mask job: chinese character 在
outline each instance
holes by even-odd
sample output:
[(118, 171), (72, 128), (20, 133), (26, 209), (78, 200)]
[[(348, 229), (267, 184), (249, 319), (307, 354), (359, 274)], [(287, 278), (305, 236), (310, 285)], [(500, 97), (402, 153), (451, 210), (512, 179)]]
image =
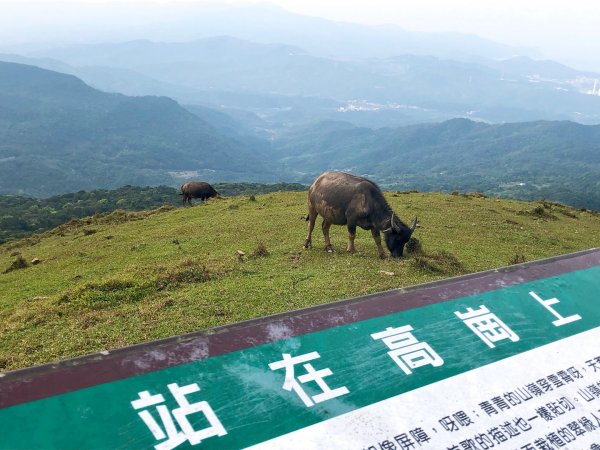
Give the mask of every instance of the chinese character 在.
[[(203, 440), (215, 436), (223, 436), (227, 433), (216, 415), (208, 403), (204, 401), (189, 403), (187, 395), (200, 391), (199, 386), (195, 383), (180, 387), (176, 382), (167, 386), (179, 406), (171, 411), (163, 404), (165, 400), (162, 394), (151, 395), (148, 391), (138, 392), (139, 398), (130, 403), (135, 410), (142, 410), (137, 413), (149, 429), (157, 441), (163, 441), (154, 446), (156, 450), (170, 450), (187, 441), (192, 445), (198, 444)], [(196, 431), (187, 417), (196, 413), (201, 413), (207, 421), (209, 426)], [(155, 405), (162, 424), (162, 428), (147, 408)], [(179, 426), (179, 431), (175, 423)]]
[(430, 365), (437, 367), (443, 365), (444, 361), (427, 343), (418, 341), (411, 332), (414, 329), (409, 325), (396, 328), (389, 327), (383, 331), (371, 334), (372, 339), (377, 340), (381, 339), (391, 351), (387, 353), (397, 365), (403, 370), (406, 375), (410, 375), (413, 369), (426, 365)]
[(468, 306), (466, 313), (455, 311), (455, 315), (461, 319), (473, 332), (491, 348), (495, 347), (494, 343), (507, 338), (513, 342), (519, 341), (519, 336), (515, 333), (501, 320), (493, 313), (490, 312), (485, 306), (481, 305), (478, 310), (474, 310)]
[[(301, 399), (308, 408), (316, 404), (349, 393), (349, 390), (344, 386), (334, 389), (329, 388), (323, 379), (333, 373), (330, 369), (326, 369), (316, 370), (308, 361), (320, 358), (319, 352), (311, 352), (306, 354), (293, 357), (290, 354), (282, 353), (283, 359), (269, 364), (270, 370), (286, 369), (283, 389), (290, 391), (294, 391)], [(310, 381), (314, 381), (322, 391), (322, 393), (310, 397), (303, 389), (301, 385)], [(302, 364), (307, 373), (299, 376), (295, 378), (295, 365)]]
[(545, 300), (541, 299), (535, 292), (531, 291), (528, 293), (536, 300), (545, 308), (558, 319), (552, 322), (554, 326), (558, 327), (581, 319), (581, 315), (575, 314), (567, 317), (563, 317), (551, 306), (561, 302), (557, 298), (553, 298)]

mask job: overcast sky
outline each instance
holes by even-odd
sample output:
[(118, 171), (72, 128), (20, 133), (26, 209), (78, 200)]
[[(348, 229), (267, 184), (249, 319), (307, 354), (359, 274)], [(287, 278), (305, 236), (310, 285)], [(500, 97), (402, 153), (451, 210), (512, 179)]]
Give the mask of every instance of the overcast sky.
[[(290, 11), (337, 20), (368, 24), (396, 24), (413, 31), (453, 31), (476, 34), (499, 42), (522, 47), (534, 47), (539, 49), (544, 57), (560, 61), (577, 68), (600, 72), (600, 0), (443, 0), (272, 0), (267, 3), (276, 4)], [(47, 30), (53, 28), (68, 28), (68, 23), (80, 21), (81, 4), (91, 4), (103, 29), (110, 31), (110, 24), (101, 21), (102, 17), (111, 18), (110, 12), (116, 3), (121, 8), (129, 5), (131, 11), (138, 16), (136, 20), (157, 20), (152, 11), (158, 11), (148, 4), (173, 6), (175, 2), (166, 0), (150, 2), (146, 0), (83, 0), (68, 2), (59, 2), (47, 0), (29, 1), (0, 0), (0, 38), (5, 45), (41, 39), (32, 30)], [(216, 4), (257, 3), (249, 0), (222, 1), (180, 0), (176, 3), (182, 3), (202, 9), (214, 8)], [(115, 26), (126, 24), (127, 17), (121, 16), (112, 18)], [(97, 10), (103, 10), (105, 14), (97, 14)]]

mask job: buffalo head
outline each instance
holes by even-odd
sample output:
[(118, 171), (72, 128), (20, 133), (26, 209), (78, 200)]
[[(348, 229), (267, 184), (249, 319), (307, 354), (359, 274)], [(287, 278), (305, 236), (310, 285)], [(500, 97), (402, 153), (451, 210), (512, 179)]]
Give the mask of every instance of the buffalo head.
[(391, 226), (387, 229), (383, 231), (385, 241), (387, 247), (390, 252), (392, 257), (403, 257), (404, 245), (408, 242), (418, 223), (416, 216), (410, 228), (392, 214), (391, 221)]

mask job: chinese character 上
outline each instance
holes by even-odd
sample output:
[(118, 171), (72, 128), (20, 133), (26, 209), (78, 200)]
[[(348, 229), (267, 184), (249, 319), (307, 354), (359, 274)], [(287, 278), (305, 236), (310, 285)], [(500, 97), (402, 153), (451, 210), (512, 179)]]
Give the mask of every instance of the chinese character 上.
[(553, 298), (545, 300), (541, 299), (535, 292), (531, 291), (528, 293), (536, 300), (545, 308), (558, 319), (552, 322), (554, 326), (561, 326), (581, 319), (581, 316), (577, 314), (572, 315), (565, 318), (550, 306), (561, 302), (557, 298)]

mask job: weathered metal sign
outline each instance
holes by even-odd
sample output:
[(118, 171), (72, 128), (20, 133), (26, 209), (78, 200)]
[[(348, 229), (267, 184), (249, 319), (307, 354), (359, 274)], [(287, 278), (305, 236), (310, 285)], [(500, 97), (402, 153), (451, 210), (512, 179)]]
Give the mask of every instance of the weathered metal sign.
[(547, 260), (349, 300), (45, 366), (2, 374), (0, 381), (0, 448), (82, 448), (233, 448), (296, 449), (327, 448), (391, 450), (437, 449), (600, 449), (600, 250), (592, 250)]

